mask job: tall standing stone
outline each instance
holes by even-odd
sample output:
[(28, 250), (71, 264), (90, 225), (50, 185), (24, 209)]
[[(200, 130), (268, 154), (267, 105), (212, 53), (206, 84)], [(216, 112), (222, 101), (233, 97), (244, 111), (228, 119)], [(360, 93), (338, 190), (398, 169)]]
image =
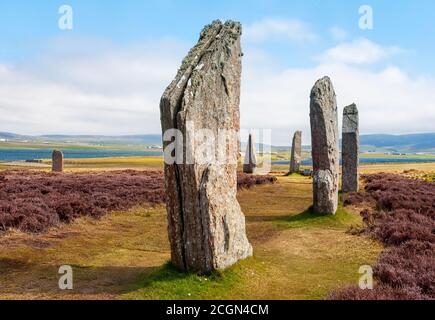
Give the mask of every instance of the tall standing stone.
[(343, 117), (342, 140), (342, 192), (357, 192), (359, 188), (359, 118), (357, 106), (353, 104), (344, 108)]
[[(220, 129), (234, 130), (238, 133), (227, 138), (227, 145), (217, 145), (217, 153), (231, 149), (236, 161), (228, 163), (202, 163), (197, 152), (189, 153), (187, 147), (195, 149), (199, 143), (195, 138), (181, 146), (185, 157), (192, 156), (191, 162), (165, 163), (165, 182), (169, 237), (172, 263), (181, 270), (203, 273), (226, 268), (240, 260), (252, 255), (252, 248), (245, 233), (245, 219), (236, 197), (237, 191), (237, 155), (239, 149), (240, 114), (239, 110), (242, 50), (240, 45), (241, 27), (240, 23), (229, 21), (224, 24), (216, 20), (210, 25), (206, 26), (201, 33), (199, 41), (183, 61), (174, 81), (168, 87), (161, 98), (160, 109), (163, 134), (170, 129), (178, 129), (186, 140), (190, 127), (209, 130), (210, 134), (217, 136)], [(179, 152), (181, 145), (176, 143), (175, 153)], [(164, 141), (165, 149), (172, 141)]]
[(247, 174), (251, 174), (255, 173), (255, 171), (257, 164), (255, 148), (253, 139), (251, 134), (250, 133), (248, 140), (247, 148), (246, 150), (243, 168), (243, 172)]
[(313, 174), (313, 195), (314, 209), (317, 213), (324, 214), (335, 214), (337, 210), (338, 206), (339, 172), (338, 124), (337, 106), (336, 97), (332, 83), (329, 77), (324, 77), (316, 82), (311, 92), (310, 113), (312, 144)]
[(302, 132), (300, 131), (296, 131), (294, 135), (292, 143), (291, 156), (290, 169), (290, 173), (299, 173), (300, 171), (300, 165), (302, 157)]
[(58, 150), (54, 150), (52, 153), (52, 172), (63, 172), (64, 161), (64, 157), (62, 152)]

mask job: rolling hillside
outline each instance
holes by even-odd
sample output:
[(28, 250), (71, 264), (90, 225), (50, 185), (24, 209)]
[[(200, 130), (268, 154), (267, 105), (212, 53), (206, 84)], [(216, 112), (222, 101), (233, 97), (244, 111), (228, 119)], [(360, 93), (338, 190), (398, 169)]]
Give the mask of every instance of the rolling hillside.
[[(26, 141), (30, 142), (71, 143), (81, 143), (101, 145), (161, 145), (161, 134), (133, 135), (114, 136), (92, 135), (52, 135), (30, 136), (4, 132), (0, 132), (0, 141), (14, 141), (19, 142)], [(360, 139), (362, 151), (391, 152), (413, 153), (422, 152), (435, 152), (435, 133), (425, 133), (423, 134), (395, 135), (381, 134), (361, 135)], [(289, 150), (289, 146), (273, 146), (272, 150), (276, 152)], [(303, 149), (308, 152), (310, 148), (308, 145), (309, 141), (304, 141)], [(246, 147), (246, 143), (242, 142), (241, 147), (243, 152)], [(263, 149), (258, 143), (256, 149)]]

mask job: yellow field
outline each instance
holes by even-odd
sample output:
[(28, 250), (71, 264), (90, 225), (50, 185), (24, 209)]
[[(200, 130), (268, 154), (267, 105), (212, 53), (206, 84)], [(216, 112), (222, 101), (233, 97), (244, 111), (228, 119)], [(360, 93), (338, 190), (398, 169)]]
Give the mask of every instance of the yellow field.
[[(163, 157), (113, 157), (111, 158), (79, 159), (65, 159), (65, 167), (66, 171), (86, 171), (120, 169), (163, 169)], [(435, 163), (393, 163), (391, 164), (365, 164), (360, 166), (361, 173), (385, 172), (400, 173), (406, 170), (414, 169), (429, 172), (435, 172)], [(45, 170), (49, 170), (51, 167), (51, 160), (43, 160), (42, 164), (36, 164), (21, 162), (15, 162), (7, 164), (0, 164), (0, 170), (11, 168), (24, 168)], [(272, 172), (280, 174), (288, 173), (289, 165), (272, 165)], [(302, 166), (302, 169), (311, 169), (309, 166)]]
[[(111, 158), (100, 158), (78, 159), (65, 159), (64, 166), (66, 172), (83, 171), (116, 170), (123, 169), (147, 170), (152, 169), (163, 169), (163, 157), (113, 157)], [(51, 160), (42, 160), (42, 164), (36, 163), (15, 162), (0, 164), (0, 170), (9, 169), (30, 169), (47, 171), (51, 171)]]

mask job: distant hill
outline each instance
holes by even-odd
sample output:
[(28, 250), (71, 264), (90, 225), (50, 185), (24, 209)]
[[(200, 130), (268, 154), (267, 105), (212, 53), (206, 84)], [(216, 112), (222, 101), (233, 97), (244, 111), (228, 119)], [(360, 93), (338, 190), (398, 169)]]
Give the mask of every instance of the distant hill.
[[(372, 151), (377, 152), (420, 153), (418, 152), (431, 153), (435, 153), (435, 133), (426, 133), (422, 134), (396, 135), (383, 134), (363, 135), (360, 136), (361, 151), (365, 152)], [(271, 151), (280, 152), (287, 152), (290, 148), (290, 146), (273, 146)], [(307, 145), (302, 145), (302, 151), (311, 151), (311, 146)], [(246, 143), (242, 143), (242, 150), (246, 149)], [(257, 150), (261, 145), (256, 144)]]
[[(82, 143), (102, 145), (161, 145), (161, 134), (132, 135), (111, 136), (97, 135), (46, 135), (36, 136), (22, 135), (6, 132), (0, 132), (0, 140), (18, 141), (41, 142), (72, 143)], [(361, 135), (360, 140), (362, 151), (391, 152), (411, 153), (424, 152), (428, 152), (435, 153), (435, 133), (426, 133), (422, 134), (396, 135), (381, 134)], [(273, 146), (272, 151), (276, 152), (289, 151), (289, 146)], [(241, 150), (244, 152), (246, 148), (246, 143), (242, 141)], [(303, 150), (308, 151), (311, 147), (303, 145)], [(257, 151), (265, 147), (257, 144)]]
[(361, 135), (360, 140), (361, 148), (365, 151), (372, 151), (399, 152), (411, 153), (422, 152), (435, 152), (435, 133), (426, 133), (422, 134), (396, 135), (381, 134), (367, 135)]
[(46, 142), (82, 143), (95, 144), (101, 144), (105, 145), (118, 144), (141, 145), (162, 145), (162, 140), (161, 135), (154, 134), (144, 135), (128, 135), (114, 136), (92, 135), (51, 135), (29, 136), (14, 134), (15, 133), (0, 132), (0, 139), (3, 139), (13, 141), (17, 141)]

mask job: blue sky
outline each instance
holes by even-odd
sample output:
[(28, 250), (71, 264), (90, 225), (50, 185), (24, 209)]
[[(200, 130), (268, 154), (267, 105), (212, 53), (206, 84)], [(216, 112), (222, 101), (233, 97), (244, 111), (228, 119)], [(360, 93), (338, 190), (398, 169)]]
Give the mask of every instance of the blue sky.
[[(428, 37), (435, 31), (435, 4), (432, 0), (404, 1), (382, 0), (383, 1), (335, 0), (280, 1), (276, 0), (241, 0), (237, 1), (225, 0), (214, 1), (176, 0), (127, 0), (121, 2), (117, 0), (86, 0), (64, 1), (45, 0), (36, 2), (32, 0), (20, 0), (16, 1), (2, 1), (0, 15), (0, 38), (2, 42), (0, 57), (3, 61), (26, 58), (42, 50), (46, 41), (51, 38), (70, 36), (108, 39), (119, 44), (123, 44), (159, 38), (173, 38), (193, 44), (197, 40), (198, 30), (214, 19), (234, 19), (249, 24), (267, 17), (280, 18), (294, 18), (303, 21), (319, 34), (328, 30), (333, 26), (339, 26), (355, 37), (360, 36), (369, 37), (372, 41), (392, 44), (414, 51), (411, 59), (402, 58), (400, 62), (410, 71), (435, 72), (435, 64), (431, 63), (435, 46), (435, 41), (428, 41)], [(324, 37), (313, 44), (298, 47), (297, 53), (293, 44), (269, 43), (264, 46), (280, 57), (284, 66), (290, 66), (311, 63), (306, 61), (307, 53), (326, 48), (333, 43), (332, 39)], [(70, 4), (74, 10), (74, 31), (67, 35), (57, 27), (58, 9), (63, 4)], [(372, 31), (360, 30), (358, 26), (358, 8), (364, 4), (370, 4), (374, 8), (375, 26)]]
[[(287, 132), (301, 128), (307, 133), (308, 125), (305, 99), (315, 78), (327, 73), (337, 78), (336, 92), (342, 105), (356, 101), (366, 113), (362, 113), (363, 133), (387, 132), (400, 133), (432, 131), (435, 118), (435, 110), (427, 103), (434, 97), (426, 91), (434, 91), (435, 67), (433, 60), (435, 41), (430, 40), (435, 29), (435, 2), (430, 0), (374, 1), (313, 0), (303, 1), (254, 0), (224, 1), (170, 1), (106, 0), (46, 1), (20, 0), (0, 2), (0, 84), (5, 83), (8, 87), (0, 90), (0, 110), (7, 116), (0, 120), (1, 131), (14, 131), (20, 133), (96, 133), (105, 134), (144, 133), (159, 132), (157, 100), (174, 75), (181, 59), (195, 42), (202, 27), (214, 19), (231, 19), (241, 21), (244, 27), (243, 46), (245, 54), (242, 94), (242, 126), (247, 127), (262, 127), (275, 129), (278, 142), (285, 142)], [(74, 12), (74, 29), (64, 32), (58, 28), (58, 8), (64, 4), (70, 5)], [(358, 9), (363, 4), (371, 5), (374, 13), (374, 30), (360, 30)], [(262, 112), (266, 108), (278, 115), (265, 121)], [(136, 115), (137, 121), (130, 124), (128, 118), (122, 115), (123, 110)], [(37, 108), (52, 117), (44, 117), (28, 114)], [(52, 124), (67, 120), (71, 125), (58, 128)], [(418, 115), (407, 119), (407, 107)], [(382, 126), (382, 118), (391, 120), (388, 125)], [(282, 117), (289, 117), (288, 124), (282, 121)], [(17, 92), (29, 95), (17, 97)], [(28, 106), (29, 102), (35, 102), (35, 107)], [(395, 117), (388, 116), (396, 110)]]

